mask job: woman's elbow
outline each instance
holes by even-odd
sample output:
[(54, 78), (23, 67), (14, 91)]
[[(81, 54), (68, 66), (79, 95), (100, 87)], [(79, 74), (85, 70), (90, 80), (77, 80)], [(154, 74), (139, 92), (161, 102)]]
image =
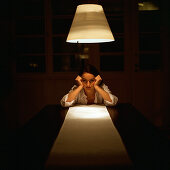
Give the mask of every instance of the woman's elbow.
[(105, 105), (108, 106), (115, 106), (117, 104), (118, 100), (118, 99), (115, 95), (115, 97), (110, 100), (112, 101), (105, 101)]

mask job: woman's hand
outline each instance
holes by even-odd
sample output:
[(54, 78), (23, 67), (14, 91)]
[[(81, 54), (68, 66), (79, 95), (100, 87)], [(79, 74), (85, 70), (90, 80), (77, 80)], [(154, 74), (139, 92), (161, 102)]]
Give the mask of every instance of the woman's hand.
[(98, 86), (102, 80), (103, 79), (99, 76), (101, 75), (99, 75), (95, 77), (95, 82), (94, 86)]
[(78, 85), (83, 87), (82, 78), (78, 75), (75, 80), (77, 80), (75, 81), (79, 84)]
[(70, 102), (76, 99), (76, 98), (81, 90), (82, 90), (83, 86), (81, 79), (83, 79), (79, 76), (77, 76), (76, 79), (75, 79), (78, 84), (78, 87), (73, 90), (72, 91), (68, 93), (68, 97), (66, 102)]

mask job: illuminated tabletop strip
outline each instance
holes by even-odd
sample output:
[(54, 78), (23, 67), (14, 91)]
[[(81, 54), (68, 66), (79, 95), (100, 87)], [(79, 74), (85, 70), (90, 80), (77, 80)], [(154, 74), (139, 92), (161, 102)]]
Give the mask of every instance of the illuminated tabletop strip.
[(122, 165), (127, 165), (132, 163), (129, 158), (120, 136), (115, 127), (107, 110), (106, 106), (96, 105), (77, 105), (79, 106), (70, 107), (68, 111), (65, 119), (59, 134), (55, 142), (54, 143), (46, 163), (46, 167), (54, 166), (59, 167), (65, 166), (69, 167), (70, 166), (75, 166), (79, 165), (83, 166), (90, 165), (94, 166), (95, 165), (100, 166)]

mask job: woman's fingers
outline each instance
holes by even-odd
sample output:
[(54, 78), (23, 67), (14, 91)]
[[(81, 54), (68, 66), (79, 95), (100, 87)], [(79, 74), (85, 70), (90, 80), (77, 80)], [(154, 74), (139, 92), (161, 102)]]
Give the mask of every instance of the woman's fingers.
[(101, 75), (99, 75), (95, 77), (96, 81), (99, 81), (103, 79), (99, 76)]
[(96, 79), (97, 80), (102, 80), (101, 76), (100, 75), (96, 76), (95, 80)]
[(96, 79), (95, 85), (98, 85), (100, 83), (102, 79), (100, 75), (99, 75), (95, 77), (95, 81)]
[(75, 80), (77, 81), (79, 85), (82, 85), (82, 81), (81, 83), (82, 78), (78, 75)]

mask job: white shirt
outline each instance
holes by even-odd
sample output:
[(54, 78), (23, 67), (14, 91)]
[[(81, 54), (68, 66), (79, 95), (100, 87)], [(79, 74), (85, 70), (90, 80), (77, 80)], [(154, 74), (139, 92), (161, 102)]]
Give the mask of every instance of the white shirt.
[[(61, 100), (60, 102), (63, 107), (68, 107), (72, 106), (77, 103), (78, 104), (87, 104), (88, 100), (87, 102), (87, 96), (85, 94), (84, 89), (81, 90), (78, 95), (74, 100), (70, 102), (66, 102), (68, 98), (68, 94), (72, 91), (76, 88), (78, 87), (75, 85), (74, 85), (69, 92), (69, 93), (64, 96)], [(111, 92), (105, 84), (102, 84), (100, 87), (108, 93), (112, 101), (111, 102), (104, 100), (100, 94), (96, 91), (95, 93), (95, 97), (94, 102), (96, 104), (103, 104), (107, 106), (112, 106), (116, 105), (116, 104), (118, 100), (118, 98), (111, 93)]]

